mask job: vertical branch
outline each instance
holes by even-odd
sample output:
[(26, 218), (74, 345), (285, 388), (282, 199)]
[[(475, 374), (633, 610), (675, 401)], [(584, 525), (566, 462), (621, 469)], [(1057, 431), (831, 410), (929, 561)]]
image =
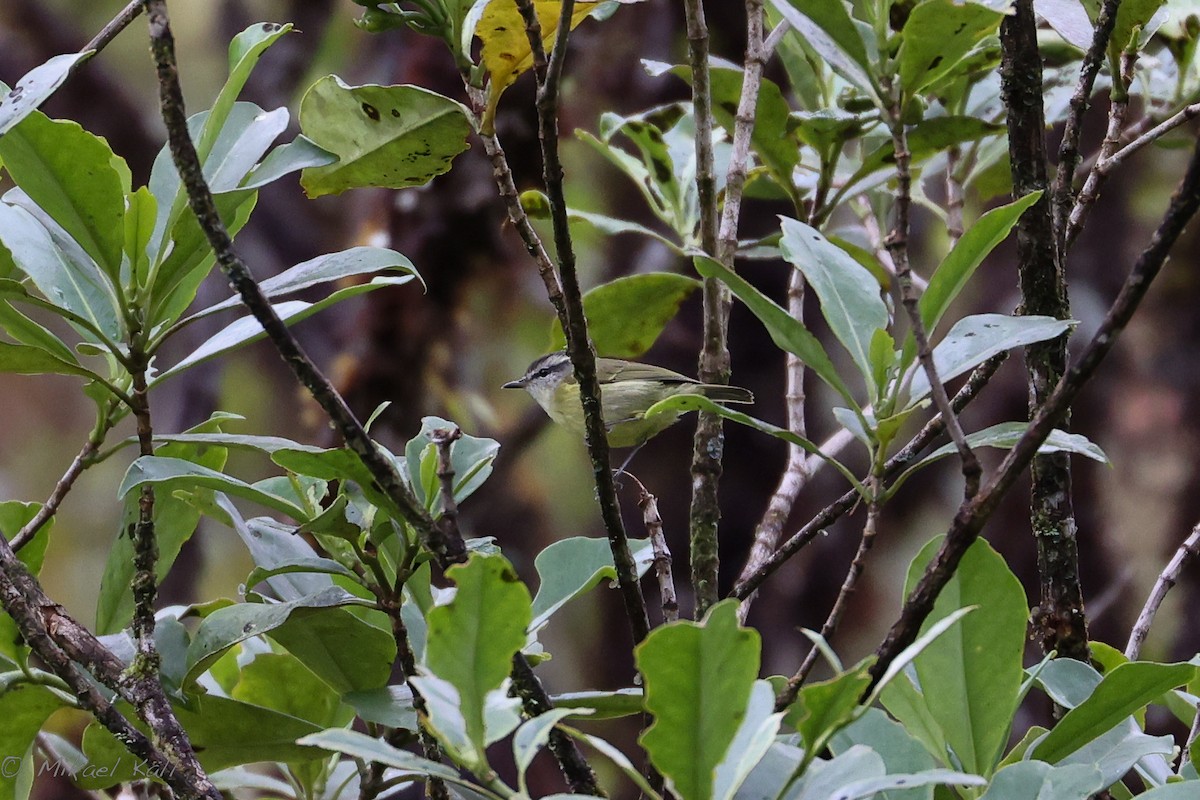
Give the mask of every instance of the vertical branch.
[[(722, 469), (724, 439), (722, 418), (702, 411), (698, 416), (691, 467), (692, 489), (689, 523), (691, 577), (695, 599), (694, 617), (699, 619), (718, 598), (719, 559), (717, 531), (720, 515), (717, 492)], [(700, 246), (705, 253), (719, 258), (717, 237), (718, 229), (716, 187), (712, 144), (713, 122), (709, 64), (709, 36), (702, 0), (687, 0), (684, 4), (692, 79), (693, 114), (695, 123), (696, 181), (700, 219)], [(728, 311), (731, 303), (728, 288), (714, 277), (703, 280), (703, 338), (698, 368), (699, 379), (706, 383), (727, 383), (730, 375), (730, 361), (727, 346)]]
[(959, 454), (964, 482), (964, 497), (970, 500), (978, 491), (982, 470), (977, 458), (969, 446), (934, 363), (932, 352), (922, 320), (908, 253), (909, 217), (911, 202), (911, 154), (908, 148), (905, 127), (901, 117), (900, 98), (895, 97), (890, 111), (890, 127), (896, 162), (897, 189), (895, 199), (895, 221), (885, 243), (895, 265), (897, 282), (901, 301), (906, 311), (917, 347), (917, 356), (928, 378), (934, 403)]
[[(137, 654), (132, 670), (143, 679), (157, 680), (161, 661), (154, 640), (157, 589), (156, 563), (159, 557), (153, 517), (155, 498), (153, 487), (147, 484), (141, 488), (138, 504), (138, 518), (128, 532), (133, 543), (135, 573), (132, 582), (134, 605), (132, 631)], [(152, 456), (154, 452), (153, 435), (146, 380), (147, 359), (137, 343), (141, 331), (134, 331), (132, 351), (134, 366), (132, 374), (133, 406), (140, 456)]]
[(643, 522), (652, 546), (654, 557), (653, 566), (659, 583), (661, 604), (664, 623), (670, 623), (679, 620), (679, 609), (672, 571), (672, 556), (667, 546), (657, 500), (635, 476), (626, 474), (638, 485), (639, 495), (638, 504), (643, 513)]
[[(1080, 74), (1071, 98), (1058, 153), (1058, 161), (1053, 194), (1053, 223), (1060, 260), (1065, 260), (1067, 241), (1068, 220), (1075, 203), (1074, 190), (1074, 177), (1079, 158), (1079, 144), (1082, 131), (1082, 120), (1088, 106), (1095, 79), (1103, 63), (1121, 0), (1103, 0), (1098, 11), (1092, 41), (1081, 63)], [(1124, 116), (1124, 109), (1127, 105), (1125, 71), (1123, 62), (1121, 77), (1114, 76), (1113, 99), (1113, 113), (1109, 117)], [(1040, 60), (1036, 81), (1041, 82)]]
[[(1032, 466), (1031, 523), (1038, 550), (1040, 600), (1035, 618), (1044, 651), (1086, 661), (1090, 652), (1078, 567), (1077, 529), (1073, 509), (1069, 456), (1063, 452), (1036, 456)], [(1021, 197), (1048, 187), (1041, 59), (1037, 42), (1037, 25), (1032, 0), (1017, 0), (1013, 15), (1005, 17), (1001, 26), (1001, 77), (1009, 139), (1009, 150), (1014, 197)], [(1045, 194), (1017, 222), (1018, 271), (1023, 313), (1067, 319), (1070, 313), (1061, 251), (1057, 246), (1054, 221), (1060, 201)], [(1031, 417), (1043, 406), (1067, 367), (1067, 334), (1026, 348)], [(1074, 165), (1060, 165), (1060, 180), (1070, 180)], [(1062, 151), (1074, 161), (1073, 146), (1065, 143)], [(1059, 186), (1056, 191), (1070, 195), (1070, 186)], [(1069, 410), (1064, 410), (1063, 427), (1068, 425)]]
[[(601, 391), (596, 369), (596, 358), (588, 331), (577, 273), (563, 187), (563, 171), (559, 155), (557, 110), (558, 86), (570, 31), (573, 0), (563, 2), (553, 53), (548, 62), (542, 40), (541, 28), (532, 0), (517, 0), (517, 6), (525, 23), (538, 84), (537, 106), (545, 188), (549, 202), (557, 256), (562, 303), (558, 310), (567, 341), (567, 349), (579, 386), (585, 421), (585, 437), (591, 461), (601, 513), (613, 555), (620, 590), (634, 641), (639, 643), (649, 633), (649, 622), (634, 560), (630, 551), (610, 466), (609, 447), (601, 407)], [(528, 238), (525, 243), (532, 253), (542, 248), (532, 246)]]
[[(768, 52), (764, 44), (764, 16), (762, 0), (745, 0), (747, 41), (741, 90), (736, 113), (719, 227), (712, 144), (712, 100), (709, 67), (709, 37), (702, 1), (690, 0), (685, 3), (690, 61), (693, 78), (693, 109), (696, 127), (697, 189), (700, 213), (700, 239), (702, 248), (730, 269), (734, 266), (742, 196), (750, 160), (751, 144), (763, 71)], [(719, 561), (717, 529), (720, 517), (718, 487), (723, 468), (723, 421), (716, 415), (700, 413), (695, 434), (691, 469), (693, 490), (690, 512), (690, 548), (692, 579), (696, 600), (695, 616), (699, 618), (718, 598)], [(710, 277), (703, 282), (704, 332), (698, 370), (700, 380), (709, 383), (727, 383), (731, 374), (727, 338), (731, 298), (728, 286)]]
[[(771, 558), (797, 497), (812, 475), (806, 452), (797, 445), (789, 443), (784, 471), (768, 503), (768, 507), (755, 530), (753, 545), (738, 579), (738, 585), (742, 585), (760, 570)], [(785, 365), (786, 377), (785, 403), (788, 430), (807, 439), (805, 414), (804, 363), (796, 356), (788, 352)], [(787, 311), (794, 319), (802, 320), (805, 289), (804, 275), (799, 269), (793, 268), (789, 277), (787, 297)], [(739, 621), (744, 624), (756, 595), (756, 591), (745, 596), (738, 609)]]

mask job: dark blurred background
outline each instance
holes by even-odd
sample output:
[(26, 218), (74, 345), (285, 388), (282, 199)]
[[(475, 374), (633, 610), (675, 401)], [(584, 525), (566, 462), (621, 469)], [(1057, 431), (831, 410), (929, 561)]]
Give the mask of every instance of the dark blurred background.
[[(559, 537), (602, 534), (583, 445), (551, 428), (526, 394), (498, 390), (548, 347), (551, 312), (532, 264), (505, 219), (482, 148), (477, 143), (429, 187), (401, 192), (362, 190), (309, 202), (293, 177), (265, 189), (237, 247), (260, 279), (323, 252), (362, 243), (385, 244), (410, 256), (429, 286), (425, 295), (413, 284), (338, 306), (298, 326), (298, 336), (364, 417), (385, 400), (392, 402), (373, 432), (398, 448), (430, 413), (454, 419), (467, 433), (496, 437), (503, 446), (493, 476), (461, 510), (468, 535), (494, 536), (532, 586), (535, 553)], [(1084, 587), (1093, 637), (1120, 648), (1157, 572), (1200, 516), (1200, 473), (1196, 466), (1200, 286), (1194, 231), (1186, 237), (1113, 355), (1080, 398), (1071, 425), (1107, 450), (1112, 467), (1075, 459), (1075, 486)], [(227, 41), (252, 21), (294, 22), (299, 30), (268, 51), (242, 96), (266, 108), (287, 106), (294, 114), (306, 85), (332, 71), (350, 83), (416, 83), (461, 99), (461, 83), (440, 42), (404, 31), (370, 36), (352, 26), (359, 8), (347, 0), (216, 0), (171, 5), (189, 111), (207, 108), (224, 78)], [(650, 2), (622, 8), (607, 24), (585, 23), (573, 34), (561, 124), (569, 197), (579, 207), (654, 225), (635, 187), (569, 134), (577, 128), (595, 131), (600, 112), (630, 113), (687, 96), (682, 81), (647, 77), (638, 60), (686, 61), (680, 5)], [(331, 434), (273, 352), (261, 344), (178, 377), (151, 398), (157, 431), (181, 431), (220, 409), (246, 415), (238, 430), (332, 445)], [(1148, 148), (1111, 180), (1070, 260), (1069, 283), (1079, 342), (1092, 331), (1164, 208), (1186, 151)], [(885, 512), (867, 570), (833, 645), (848, 663), (870, 652), (897, 614), (907, 562), (929, 538), (943, 532), (962, 492), (957, 468), (949, 459), (911, 481)], [(43, 500), (90, 430), (92, 410), (71, 378), (0, 376), (0, 497)], [(142, 19), (61, 88), (44, 109), (105, 136), (143, 183), (163, 139)], [(862, 512), (835, 525), (766, 583), (749, 618), (764, 634), (764, 674), (794, 672), (808, 645), (799, 628), (820, 628), (856, 546)], [(129, 460), (123, 453), (83, 475), (59, 516), (43, 576), (50, 593), (86, 622), (92, 621), (100, 574), (117, 525), (116, 486)], [(540, 669), (554, 691), (629, 685), (628, 633), (616, 594), (602, 589), (564, 609), (543, 636), (554, 659)], [(10, 83), (52, 55), (79, 49), (123, 2), (0, 3), (0, 80)], [(724, 587), (731, 585), (784, 462), (784, 444), (740, 427), (727, 429), (721, 556)], [(685, 614), (692, 604), (685, 581), (691, 420), (657, 438), (640, 453), (632, 469), (659, 499)], [(232, 532), (205, 522), (162, 589), (167, 604), (236, 593), (250, 563)], [(735, 382), (756, 392), (755, 416), (783, 424), (783, 357), (748, 311), (735, 306), (730, 330)], [(580, 230), (577, 245), (585, 289), (632, 272), (691, 269), (654, 242)], [(497, 126), (522, 190), (540, 180), (531, 80), (527, 75), (506, 94)], [(1144, 656), (1185, 659), (1200, 648), (1200, 630), (1190, 614), (1197, 581), (1189, 573), (1166, 601)], [(1021, 484), (984, 531), (1037, 600), (1035, 560)], [(1018, 302), (1011, 247), (1004, 246), (985, 263), (955, 310), (1009, 312)], [(967, 429), (1025, 417), (1026, 392), (1018, 354), (964, 416)], [(699, 297), (694, 297), (645, 359), (694, 375), (699, 343)], [(708, 10), (715, 54), (741, 60), (744, 19), (741, 3), (710, 2)], [(826, 470), (805, 489), (785, 536), (846, 488)], [(926, 275), (942, 256), (935, 218), (917, 212), (915, 266)], [(782, 263), (754, 262), (743, 273), (782, 303), (787, 274)], [(743, 212), (742, 237), (768, 232), (785, 208), (752, 200)], [(818, 442), (834, 430), (828, 398), (810, 381), (809, 432)], [(269, 474), (269, 463), (234, 453), (229, 470), (251, 480)], [(222, 318), (177, 338), (175, 359), (229, 321)], [(634, 494), (623, 495), (629, 531), (642, 536)], [(201, 290), (208, 303), (230, 293), (218, 276)], [(1094, 146), (1105, 108), (1098, 103), (1087, 128)], [(986, 210), (968, 197), (968, 220)], [(805, 318), (820, 319), (814, 302)]]

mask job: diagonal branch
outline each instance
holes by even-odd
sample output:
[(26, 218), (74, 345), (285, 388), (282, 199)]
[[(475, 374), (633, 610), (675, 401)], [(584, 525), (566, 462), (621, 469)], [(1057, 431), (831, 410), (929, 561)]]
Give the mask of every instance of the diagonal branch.
[(413, 495), (393, 464), (374, 443), (343, 399), (306, 354), (281, 320), (233, 247), (231, 238), (218, 213), (188, 131), (169, 22), (164, 0), (147, 0), (152, 47), (159, 79), (161, 110), (167, 128), (170, 150), (191, 206), (223, 272), (289, 367), (333, 422), (347, 445), (359, 458), (428, 548), (445, 564), (465, 560), (466, 550), (463, 541), (440, 522), (436, 523)]
[(1110, 351), (1139, 305), (1186, 225), (1200, 208), (1200, 140), (1197, 140), (1186, 174), (1174, 193), (1162, 220), (1146, 249), (1140, 255), (1100, 326), (1077, 363), (1069, 369), (1034, 415), (1027, 430), (978, 494), (961, 505), (938, 552), (907, 600), (900, 616), (876, 652), (877, 659), (870, 669), (874, 685), (902, 651), (913, 642), (940, 592), (1004, 495), (1034, 458), (1040, 445), (1067, 412), (1071, 403)]
[(1155, 616), (1170, 589), (1174, 587), (1184, 569), (1200, 555), (1200, 524), (1197, 524), (1186, 539), (1179, 547), (1165, 568), (1161, 572), (1136, 621), (1125, 649), (1125, 657), (1131, 661), (1139, 660), (1141, 649), (1148, 635)]
[[(744, 600), (757, 590), (765, 580), (789, 559), (840, 518), (854, 509), (860, 499), (858, 492), (852, 488), (821, 511), (789, 538), (751, 573), (742, 577), (730, 593), (731, 597)], [(885, 464), (882, 476), (886, 480), (895, 476), (916, 460), (920, 453), (945, 431), (943, 417), (939, 414), (932, 419), (898, 452)], [(979, 394), (1007, 357), (1007, 353), (1000, 353), (977, 368), (951, 401), (951, 408), (957, 414)]]

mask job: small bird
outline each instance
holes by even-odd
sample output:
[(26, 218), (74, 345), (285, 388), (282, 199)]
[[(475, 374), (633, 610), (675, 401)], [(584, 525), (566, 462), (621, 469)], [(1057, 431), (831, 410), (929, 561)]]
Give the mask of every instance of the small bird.
[[(675, 411), (659, 413), (647, 418), (645, 412), (660, 400), (679, 395), (700, 395), (719, 403), (753, 403), (753, 394), (748, 390), (737, 386), (706, 384), (661, 367), (613, 358), (596, 358), (596, 365), (601, 391), (602, 412), (606, 425), (609, 445), (614, 448), (637, 447), (677, 421), (683, 412)], [(531, 364), (522, 378), (504, 384), (502, 388), (521, 388), (526, 390), (554, 421), (582, 437), (584, 433), (584, 420), (579, 389), (569, 357), (565, 351), (558, 351), (541, 357)]]

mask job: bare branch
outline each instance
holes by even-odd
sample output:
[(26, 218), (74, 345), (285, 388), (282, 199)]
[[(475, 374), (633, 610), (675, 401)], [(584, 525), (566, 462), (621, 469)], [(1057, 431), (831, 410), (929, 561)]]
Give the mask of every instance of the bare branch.
[[(759, 588), (761, 583), (820, 533), (854, 508), (860, 500), (857, 492), (853, 488), (821, 511), (787, 540), (753, 573), (740, 579), (729, 595), (742, 601)], [(898, 452), (885, 464), (883, 475), (885, 480), (892, 478), (917, 459), (920, 453), (945, 431), (940, 413), (932, 419)], [(978, 395), (1007, 357), (1007, 353), (1001, 353), (978, 367), (951, 401), (952, 407), (957, 414)]]
[(1132, 661), (1139, 660), (1141, 653), (1141, 649), (1148, 635), (1155, 616), (1170, 589), (1174, 587), (1182, 572), (1200, 553), (1200, 524), (1197, 524), (1184, 542), (1180, 545), (1167, 565), (1161, 572), (1136, 621), (1125, 649), (1125, 656)]
[(908, 149), (906, 132), (898, 103), (891, 109), (890, 127), (896, 162), (897, 191), (895, 197), (895, 221), (885, 243), (894, 263), (901, 302), (906, 310), (917, 348), (917, 356), (929, 381), (933, 401), (959, 454), (964, 482), (964, 495), (968, 500), (977, 493), (982, 472), (978, 459), (970, 447), (937, 371), (919, 307), (919, 297), (915, 289), (908, 254), (909, 212), (911, 201), (911, 154)]
[(664, 622), (669, 623), (679, 620), (679, 609), (672, 571), (672, 557), (666, 543), (662, 521), (657, 504), (657, 500), (635, 476), (626, 472), (627, 476), (637, 484), (639, 491), (638, 504), (643, 513), (643, 522), (652, 545), (654, 556), (653, 564), (660, 589), (661, 606)]
[[(865, 565), (865, 559), (873, 544), (877, 532), (880, 507), (878, 502), (872, 501), (867, 504), (867, 516), (858, 548), (845, 577), (836, 599), (820, 632), (821, 638), (828, 641), (835, 632), (851, 596), (854, 592)], [(802, 686), (816, 662), (820, 649), (814, 644), (793, 676), (787, 680), (787, 684), (777, 697), (775, 707), (777, 711), (785, 710), (794, 702)], [(868, 482), (868, 490), (877, 494), (881, 483), (873, 476)]]
[[(1087, 109), (1096, 77), (1103, 63), (1114, 26), (1121, 0), (1105, 0), (1100, 5), (1095, 24), (1092, 41), (1081, 63), (1080, 74), (1071, 98), (1058, 153), (1058, 164), (1054, 187), (1054, 226), (1060, 252), (1065, 253), (1066, 235), (1069, 215), (1075, 203), (1073, 188), (1074, 176), (1079, 158), (1079, 144), (1082, 127), (1082, 118)], [(1122, 87), (1118, 93), (1122, 98), (1125, 93)]]

